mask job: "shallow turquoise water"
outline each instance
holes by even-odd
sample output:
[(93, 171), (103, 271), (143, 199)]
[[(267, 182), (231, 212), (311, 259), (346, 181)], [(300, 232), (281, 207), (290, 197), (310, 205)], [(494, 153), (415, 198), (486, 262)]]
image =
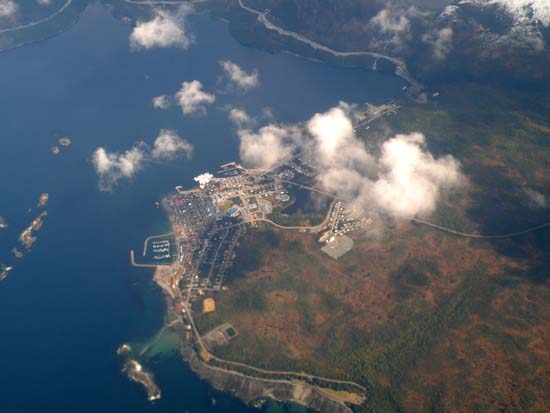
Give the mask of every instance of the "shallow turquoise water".
[[(36, 412), (253, 412), (232, 397), (221, 395), (196, 378), (166, 345), (149, 361), (163, 392), (163, 400), (151, 406), (142, 388), (122, 375), (115, 350), (122, 342), (141, 341), (154, 336), (162, 324), (164, 307), (159, 290), (150, 282), (152, 271), (132, 269), (128, 261), (129, 248), (140, 248), (143, 237), (166, 230), (166, 219), (153, 203), (177, 185), (192, 186), (192, 176), (238, 157), (238, 143), (222, 106), (231, 103), (257, 114), (269, 106), (279, 121), (301, 121), (342, 101), (379, 103), (401, 95), (401, 80), (360, 70), (340, 69), (285, 54), (272, 55), (242, 47), (228, 35), (226, 24), (201, 16), (191, 17), (189, 25), (198, 42), (187, 51), (171, 49), (132, 53), (128, 46), (129, 27), (115, 20), (103, 7), (89, 7), (78, 24), (62, 35), (0, 55), (0, 212), (11, 226), (0, 234), (0, 261), (11, 262), (10, 252), (18, 233), (37, 215), (36, 202), (41, 191), (50, 193), (49, 213), (34, 249), (19, 262), (9, 278), (0, 284), (0, 409), (3, 413)], [(93, 150), (100, 145), (112, 150), (124, 150), (140, 139), (151, 142), (161, 128), (175, 128), (195, 145), (195, 154), (192, 160), (151, 165), (111, 193), (100, 192), (90, 160)], [(220, 59), (231, 59), (247, 69), (259, 68), (262, 86), (245, 95), (218, 94), (218, 100), (205, 117), (184, 118), (177, 109), (161, 112), (152, 110), (151, 97), (176, 91), (182, 81), (200, 79), (207, 90), (219, 91)], [(49, 153), (57, 130), (73, 139), (73, 145), (56, 158)], [(213, 396), (218, 402), (214, 408), (210, 402)]]

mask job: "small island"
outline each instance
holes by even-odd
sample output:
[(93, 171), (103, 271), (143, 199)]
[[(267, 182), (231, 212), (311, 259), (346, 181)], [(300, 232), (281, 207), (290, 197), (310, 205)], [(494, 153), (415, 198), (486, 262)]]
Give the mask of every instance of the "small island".
[(17, 249), (19, 248), (13, 247), (11, 251), (14, 256), (18, 259), (21, 259), (23, 257), (23, 253)]
[(47, 205), (49, 198), (49, 194), (47, 193), (42, 193), (39, 198), (39, 201), (37, 205), (39, 207), (43, 207)]
[(59, 145), (64, 146), (62, 147), (67, 147), (71, 145), (72, 143), (71, 139), (67, 137), (60, 137), (58, 141)]
[(124, 365), (123, 372), (124, 370), (130, 379), (143, 385), (146, 389), (149, 401), (153, 401), (157, 400), (161, 398), (161, 392), (155, 382), (153, 373), (143, 368), (143, 367), (139, 362), (134, 359), (128, 359)]
[(132, 349), (130, 345), (125, 343), (120, 346), (119, 347), (117, 350), (117, 355), (121, 356), (125, 356), (129, 355)]
[(56, 156), (60, 154), (61, 153), (61, 149), (64, 148), (69, 147), (72, 143), (71, 139), (67, 137), (60, 137), (57, 141), (57, 145), (52, 146), (51, 151), (52, 155)]
[(6, 278), (13, 268), (13, 267), (0, 264), (0, 281), (4, 280)]
[(20, 235), (19, 240), (22, 245), (29, 251), (33, 245), (36, 241), (36, 237), (35, 233), (40, 230), (43, 224), (43, 219), (48, 215), (46, 211), (43, 211)]

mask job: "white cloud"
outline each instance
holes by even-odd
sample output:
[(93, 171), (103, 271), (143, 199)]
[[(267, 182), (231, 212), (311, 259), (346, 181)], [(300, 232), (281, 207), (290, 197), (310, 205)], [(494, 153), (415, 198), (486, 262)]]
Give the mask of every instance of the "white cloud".
[(273, 120), (275, 117), (274, 113), (272, 108), (268, 107), (264, 107), (261, 111), (261, 115), (262, 119), (267, 120)]
[(437, 159), (427, 150), (424, 136), (420, 133), (415, 133), (408, 135), (397, 135), (384, 143), (379, 161), (379, 175), (372, 183), (372, 188), (368, 188), (367, 201), (372, 200), (380, 208), (399, 218), (430, 214), (434, 211), (442, 191), (459, 185), (463, 180), (460, 170), (460, 164), (451, 156), (447, 156)]
[(191, 9), (188, 5), (183, 5), (176, 14), (171, 14), (166, 11), (157, 9), (152, 20), (148, 21), (138, 21), (130, 36), (130, 45), (132, 50), (149, 49), (157, 47), (163, 48), (172, 47), (178, 47), (183, 49), (187, 49), (193, 41), (193, 36), (186, 31), (185, 22), (185, 18)]
[(165, 110), (169, 108), (171, 104), (169, 95), (159, 95), (161, 96), (154, 97), (152, 100), (153, 105), (155, 109)]
[(230, 120), (237, 128), (237, 133), (240, 140), (240, 157), (246, 167), (253, 168), (269, 169), (288, 156), (301, 145), (303, 138), (302, 133), (299, 127), (292, 125), (279, 125), (271, 124), (261, 128), (257, 131), (252, 130), (257, 124), (257, 120), (251, 117), (246, 111), (237, 108), (233, 108), (229, 110), (228, 116)]
[(0, 0), (0, 18), (7, 18), (12, 16), (16, 13), (18, 9), (18, 5), (12, 0)]
[(543, 194), (539, 192), (529, 188), (524, 188), (524, 192), (526, 195), (530, 205), (536, 208), (546, 208), (548, 205), (546, 198)]
[(380, 148), (380, 155), (376, 158), (368, 152), (362, 142), (355, 136), (350, 118), (340, 106), (324, 113), (315, 115), (307, 124), (307, 129), (314, 139), (315, 157), (322, 163), (318, 179), (323, 188), (348, 200), (359, 209), (379, 209), (396, 218), (408, 218), (418, 215), (425, 215), (434, 211), (441, 192), (462, 182), (459, 163), (451, 156), (436, 159), (426, 148), (424, 135), (417, 133), (406, 135), (398, 135), (384, 142)]
[(299, 129), (295, 127), (290, 126), (268, 125), (255, 132), (250, 129), (241, 129), (237, 131), (240, 139), (240, 156), (245, 166), (255, 168), (269, 169), (289, 155), (296, 149), (301, 137)]
[(180, 154), (184, 154), (188, 158), (190, 158), (192, 154), (193, 148), (192, 144), (186, 140), (179, 137), (176, 132), (172, 130), (162, 129), (154, 142), (154, 146), (152, 152), (152, 157), (162, 159), (173, 159)]
[(386, 6), (370, 19), (366, 27), (373, 33), (370, 40), (371, 47), (382, 49), (389, 47), (397, 51), (402, 49), (408, 42), (412, 40), (411, 31), (411, 21), (416, 18), (428, 15), (422, 13), (413, 6), (405, 8), (400, 4), (392, 2), (387, 2)]
[(231, 108), (229, 112), (228, 116), (231, 122), (237, 127), (241, 129), (246, 127), (247, 128), (252, 126), (255, 124), (255, 120), (245, 111), (241, 109), (237, 108)]
[(433, 212), (441, 195), (446, 191), (463, 183), (460, 164), (451, 156), (436, 158), (428, 151), (424, 135), (418, 133), (396, 135), (380, 145), (379, 153), (375, 156), (368, 151), (362, 141), (358, 139), (353, 130), (352, 113), (354, 106), (342, 102), (339, 106), (315, 115), (304, 125), (268, 125), (254, 132), (249, 129), (239, 129), (238, 134), (241, 142), (240, 153), (245, 166), (260, 168), (270, 168), (292, 153), (302, 149), (311, 153), (311, 160), (317, 164), (318, 170), (317, 181), (324, 190), (346, 200), (358, 209), (373, 209), (382, 211), (397, 219), (429, 214)]
[(51, 4), (52, 0), (37, 0), (37, 3), (40, 5), (49, 5)]
[(201, 189), (205, 187), (212, 179), (214, 176), (210, 173), (206, 172), (194, 177), (194, 181), (198, 183)]
[(231, 84), (235, 85), (243, 90), (249, 90), (259, 85), (259, 74), (257, 69), (255, 69), (250, 73), (245, 72), (243, 69), (236, 64), (230, 61), (221, 61), (219, 62), (223, 69)]
[(373, 158), (368, 154), (363, 145), (355, 136), (351, 119), (346, 112), (352, 107), (342, 102), (339, 106), (331, 109), (324, 113), (314, 115), (307, 124), (307, 130), (313, 136), (315, 152), (317, 158), (323, 168), (342, 167), (358, 169), (362, 170), (370, 166)]
[(138, 143), (136, 146), (122, 153), (108, 152), (105, 148), (100, 147), (95, 150), (92, 160), (94, 167), (99, 177), (99, 186), (100, 190), (107, 191), (111, 190), (118, 181), (123, 178), (130, 178), (134, 176), (136, 172), (141, 169), (145, 156), (145, 149), (143, 143)]
[(99, 177), (99, 188), (103, 191), (110, 191), (122, 179), (130, 179), (139, 171), (143, 168), (146, 163), (154, 159), (173, 159), (182, 153), (189, 158), (192, 152), (193, 148), (191, 144), (177, 135), (174, 131), (162, 129), (156, 139), (155, 138), (153, 150), (145, 143), (140, 141), (131, 148), (123, 152), (108, 152), (105, 148), (100, 147), (95, 150), (92, 157), (92, 163), (96, 172)]
[(205, 114), (206, 110), (205, 106), (214, 103), (216, 99), (215, 95), (207, 92), (203, 91), (203, 84), (199, 81), (195, 80), (190, 82), (183, 82), (180, 89), (173, 97), (169, 95), (161, 95), (153, 98), (152, 102), (154, 109), (164, 110), (168, 109), (174, 101), (179, 105), (184, 115), (195, 114)]
[(422, 38), (423, 41), (432, 45), (433, 57), (437, 60), (443, 60), (446, 58), (452, 47), (453, 37), (453, 31), (451, 27), (447, 27), (430, 34), (425, 34)]
[(176, 93), (175, 97), (177, 102), (181, 108), (183, 114), (191, 114), (195, 113), (202, 114), (206, 113), (205, 105), (215, 103), (215, 95), (207, 93), (202, 90), (202, 82), (195, 80), (191, 82), (183, 82), (180, 90)]
[(410, 22), (407, 16), (403, 13), (397, 10), (389, 8), (384, 8), (378, 12), (375, 16), (371, 18), (370, 23), (376, 26), (383, 32), (388, 32), (401, 33), (409, 31), (410, 27)]

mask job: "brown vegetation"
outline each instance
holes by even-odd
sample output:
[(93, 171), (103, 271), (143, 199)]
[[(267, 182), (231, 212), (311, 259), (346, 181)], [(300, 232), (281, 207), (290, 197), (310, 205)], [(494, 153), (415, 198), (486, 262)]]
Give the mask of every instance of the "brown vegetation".
[[(404, 224), (387, 228), (384, 234), (374, 238), (354, 233), (355, 248), (336, 262), (324, 254), (311, 234), (269, 230), (251, 231), (242, 243), (234, 278), (218, 298), (219, 312), (198, 318), (200, 329), (229, 320), (240, 333), (227, 347), (217, 349), (219, 356), (268, 368), (299, 370), (356, 381), (369, 386), (368, 406), (376, 406), (376, 411), (437, 412), (550, 412), (550, 278), (548, 271), (550, 238), (547, 230), (507, 240), (484, 240), (464, 238), (414, 224)], [(480, 101), (476, 107), (470, 95), (464, 102), (454, 102), (452, 108), (408, 107), (378, 129), (371, 127), (368, 145), (373, 145), (390, 131), (425, 131), (432, 151), (451, 152), (460, 159), (471, 182), (459, 193), (449, 194), (431, 219), (440, 224), (466, 232), (497, 234), (516, 231), (548, 221), (548, 211), (532, 209), (525, 199), (524, 187), (548, 192), (549, 160), (548, 133), (540, 116), (501, 109), (491, 102)]]

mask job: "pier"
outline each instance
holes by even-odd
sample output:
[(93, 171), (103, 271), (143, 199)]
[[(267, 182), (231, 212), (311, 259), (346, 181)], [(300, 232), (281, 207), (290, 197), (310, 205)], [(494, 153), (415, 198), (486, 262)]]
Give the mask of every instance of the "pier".
[(131, 250), (130, 253), (130, 259), (131, 265), (135, 267), (148, 268), (155, 268), (158, 266), (155, 264), (144, 264), (136, 263), (135, 259), (135, 255), (134, 250)]

